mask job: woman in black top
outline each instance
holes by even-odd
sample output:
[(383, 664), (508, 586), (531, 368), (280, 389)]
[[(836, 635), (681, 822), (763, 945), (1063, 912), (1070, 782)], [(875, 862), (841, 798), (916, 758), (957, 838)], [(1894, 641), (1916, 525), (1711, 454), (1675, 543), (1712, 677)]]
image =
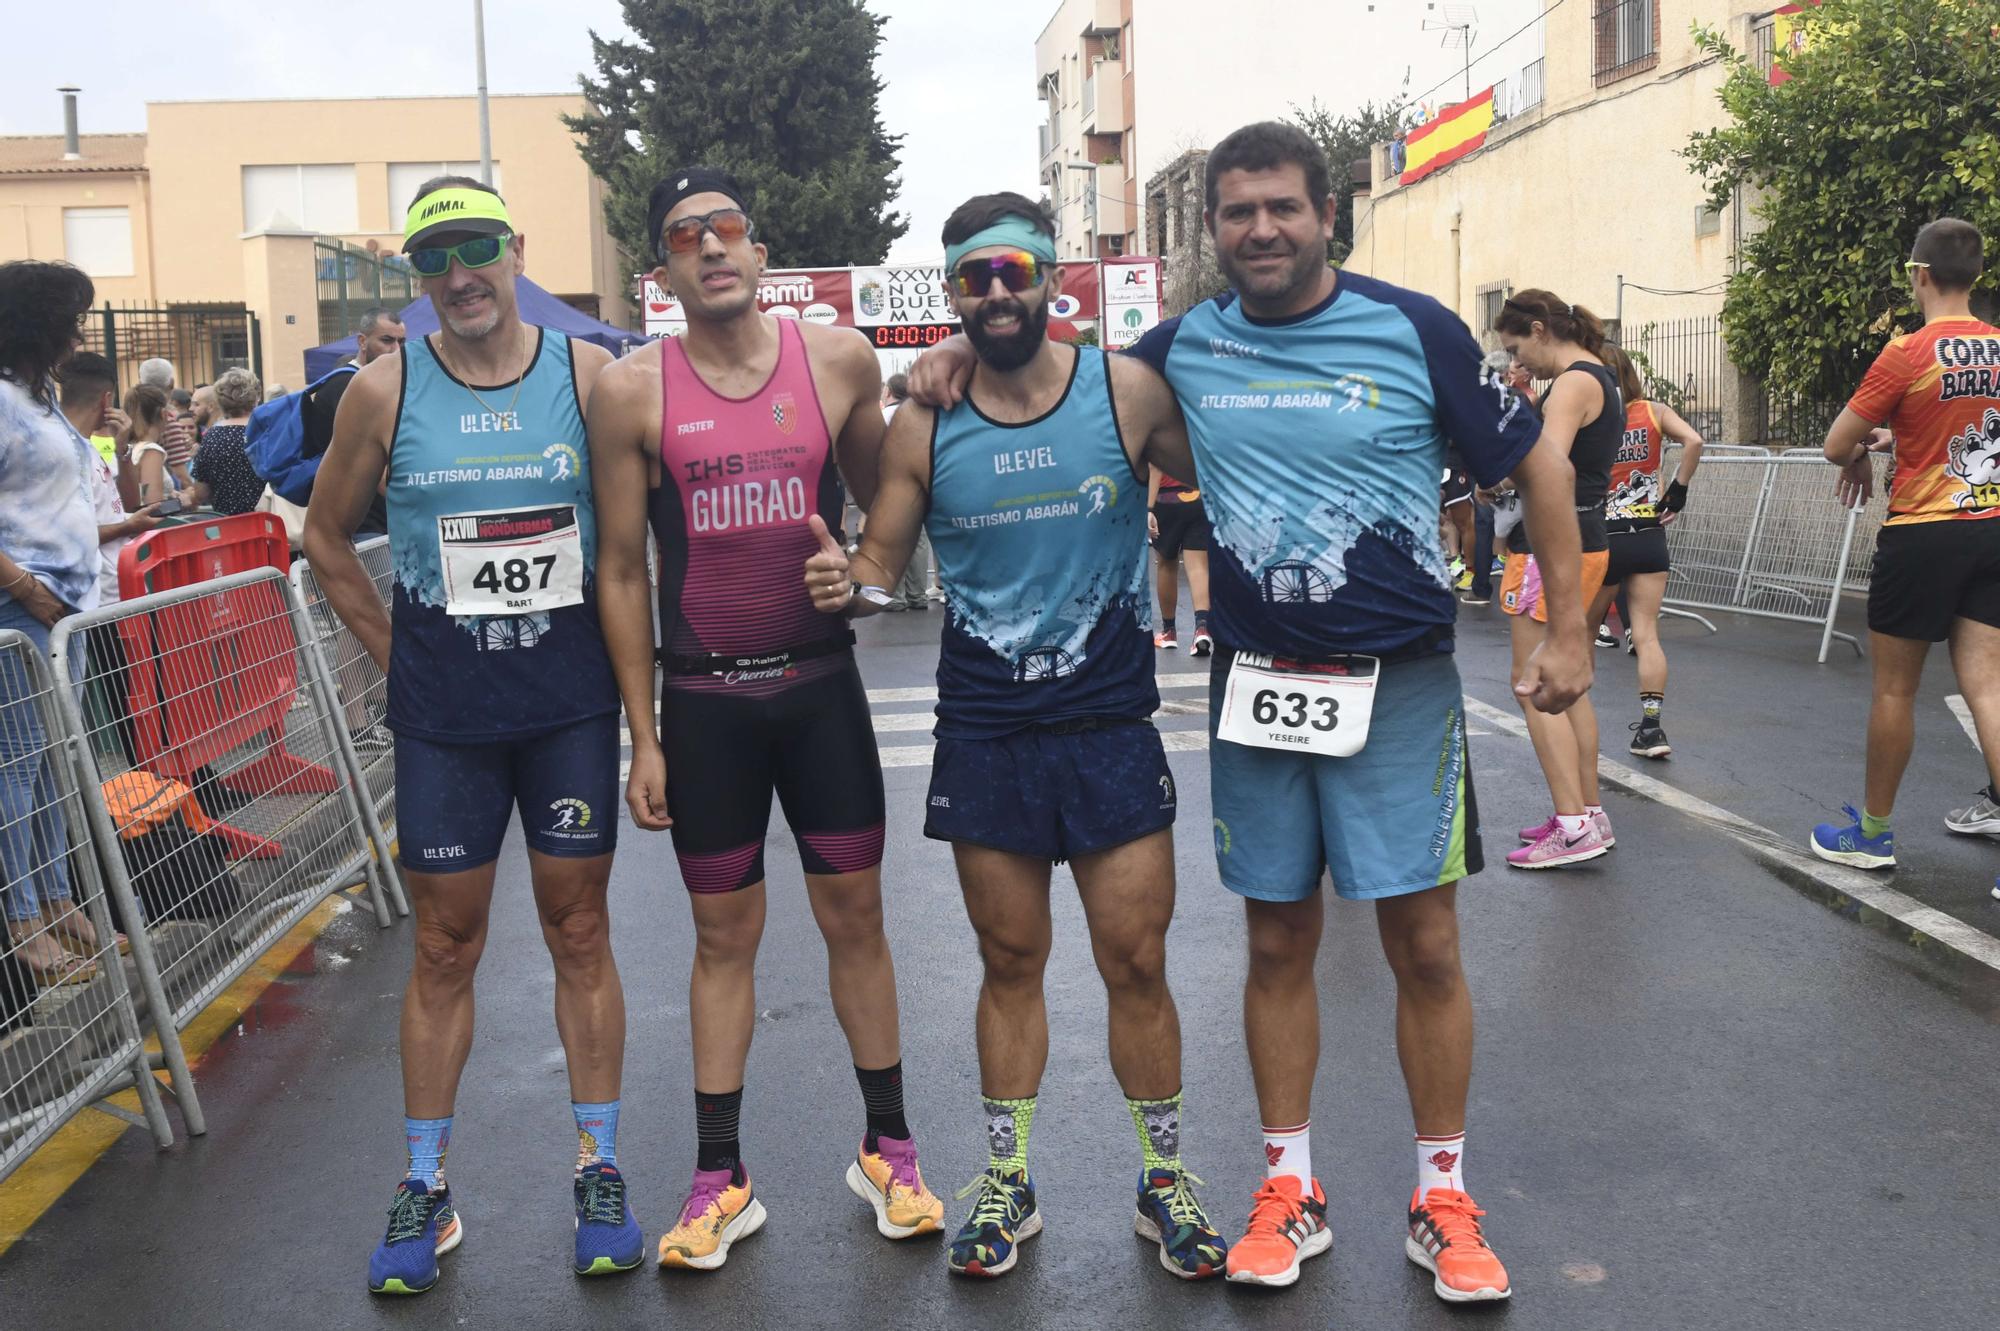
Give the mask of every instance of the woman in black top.
[(234, 515), (255, 511), (266, 486), (253, 469), (245, 453), (247, 427), (251, 413), (262, 400), (258, 377), (248, 369), (234, 368), (225, 372), (213, 385), (220, 419), (205, 431), (191, 471), (194, 479), (206, 487), (209, 503), (219, 514)]
[[(1605, 363), (1605, 327), (1592, 313), (1545, 290), (1527, 290), (1505, 301), (1494, 327), (1506, 351), (1538, 378), (1553, 380), (1541, 403), (1545, 435), (1565, 447), (1575, 471), (1575, 501), (1582, 542), (1582, 595), (1586, 610), (1603, 582), (1609, 557), (1605, 507), (1611, 469), (1622, 438), (1625, 415), (1615, 374)], [(1601, 856), (1615, 843), (1609, 821), (1602, 808), (1597, 773), (1598, 723), (1587, 694), (1561, 715), (1549, 715), (1523, 703), (1528, 728), (1553, 799), (1556, 814), (1543, 824), (1522, 831), (1523, 847), (1508, 856), (1509, 865), (1524, 868), (1553, 868)], [(1512, 618), (1513, 673), (1517, 684), (1530, 657), (1546, 635), (1546, 609), (1540, 602), (1540, 583), (1523, 530), (1516, 534), (1502, 592), (1502, 606)]]

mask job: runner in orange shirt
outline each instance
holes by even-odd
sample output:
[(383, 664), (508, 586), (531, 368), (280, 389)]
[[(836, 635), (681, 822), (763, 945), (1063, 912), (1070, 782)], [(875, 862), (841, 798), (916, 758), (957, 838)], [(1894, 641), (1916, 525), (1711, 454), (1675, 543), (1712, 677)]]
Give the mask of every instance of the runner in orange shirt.
[(1847, 824), (1819, 824), (1812, 834), (1812, 849), (1824, 859), (1867, 869), (1896, 865), (1889, 817), (1913, 746), (1915, 697), (1930, 644), (1948, 640), (1959, 687), (1973, 714), (1990, 781), (1969, 807), (1949, 814), (1949, 830), (1969, 834), (2000, 832), (2000, 566), (2000, 481), (2000, 331), (1972, 317), (1969, 296), (1983, 268), (1983, 237), (1967, 222), (1946, 217), (1922, 228), (1906, 265), (1926, 325), (1889, 342), (1828, 434), (1823, 451), (1842, 470), (1842, 501), (1865, 499), (1873, 487), (1872, 453), (1895, 450), (1888, 517), (1879, 537), (1867, 608), (1875, 672), (1867, 739), (1865, 796), (1862, 811), (1846, 806)]

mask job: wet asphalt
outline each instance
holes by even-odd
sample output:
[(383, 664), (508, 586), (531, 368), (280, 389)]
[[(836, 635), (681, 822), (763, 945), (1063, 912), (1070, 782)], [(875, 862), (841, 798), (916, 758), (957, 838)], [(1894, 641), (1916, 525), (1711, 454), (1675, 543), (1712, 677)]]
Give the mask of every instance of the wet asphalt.
[[(2000, 1177), (1989, 1158), (2000, 1124), (2000, 1021), (1994, 988), (1806, 898), (1736, 844), (1668, 807), (1610, 793), (1619, 849), (1591, 867), (1537, 876), (1493, 867), (1461, 888), (1465, 957), (1480, 1022), (1465, 1169), (1516, 1291), (1506, 1307), (1448, 1309), (1401, 1251), (1414, 1154), (1392, 1037), (1393, 992), (1367, 906), (1333, 905), (1320, 967), (1324, 1054), (1312, 1121), (1335, 1245), (1289, 1292), (1174, 1281), (1130, 1231), (1138, 1146), (1104, 1056), (1104, 1005), (1073, 890), (1059, 873), (1048, 993), (1053, 1042), (1031, 1149), (1047, 1228), (1005, 1280), (951, 1280), (937, 1239), (888, 1244), (841, 1180), (862, 1120), (860, 1096), (825, 994), (825, 964), (780, 815), (768, 851), (772, 893), (741, 1136), (771, 1222), (714, 1274), (638, 1272), (585, 1282), (569, 1274), (571, 1124), (548, 965), (535, 924), (518, 837), (510, 839), (479, 989), (479, 1032), (460, 1098), (449, 1167), (469, 1235), (428, 1296), (382, 1301), (365, 1293), (364, 1268), (402, 1164), (396, 1022), (411, 933), (344, 913), (198, 1071), (210, 1133), (159, 1153), (131, 1131), (0, 1262), (0, 1325), (25, 1328), (1214, 1326), (1624, 1328), (1990, 1328), (2000, 1316)], [(1773, 829), (1803, 833), (1858, 791), (1867, 666), (1841, 645), (1823, 668), (1808, 630), (1724, 620), (1720, 636), (1673, 623), (1667, 727), (1678, 756), (1648, 772)], [(888, 771), (887, 913), (902, 994), (909, 1107), (931, 1187), (947, 1195), (984, 1163), (972, 1029), (977, 962), (945, 847), (920, 835), (928, 766), (905, 752)], [(1171, 970), (1185, 1031), (1185, 1153), (1224, 1231), (1239, 1233), (1261, 1168), (1256, 1110), (1240, 1036), (1241, 908), (1216, 882), (1208, 845), (1206, 754), (1171, 754), (1183, 801)], [(684, 1193), (695, 1146), (686, 1023), (691, 928), (667, 842), (625, 826), (614, 877), (615, 942), (631, 1010), (619, 1152), (651, 1244)], [(1899, 889), (1993, 931), (2000, 909), (1987, 895), (2000, 847), (1946, 834), (1941, 811), (1980, 783), (1977, 754), (1941, 699), (1953, 691), (1943, 659), (1925, 683), (1918, 749), (1899, 817)], [(1547, 809), (1527, 742), (1483, 725), (1471, 742), (1489, 863)], [(862, 627), (862, 671), (874, 690), (931, 684), (938, 614), (891, 617)], [(1459, 657), (1472, 696), (1506, 707), (1504, 632), (1497, 615), (1468, 611)], [(1599, 652), (1606, 752), (1619, 755), (1634, 687), (1629, 657)], [(924, 730), (883, 732), (884, 750), (921, 749)], [(1201, 731), (1199, 709), (1160, 718), (1164, 731)], [(924, 703), (877, 702), (878, 717), (924, 712)]]

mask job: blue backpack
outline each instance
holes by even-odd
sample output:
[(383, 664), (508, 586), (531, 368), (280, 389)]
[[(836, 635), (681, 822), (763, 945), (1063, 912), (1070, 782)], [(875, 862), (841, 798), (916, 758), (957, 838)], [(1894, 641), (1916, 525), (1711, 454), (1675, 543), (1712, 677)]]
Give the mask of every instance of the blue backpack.
[(305, 403), (321, 386), (341, 375), (355, 373), (358, 367), (347, 362), (301, 390), (267, 402), (253, 410), (247, 430), (245, 451), (253, 469), (281, 498), (300, 506), (308, 504), (324, 450), (306, 456)]

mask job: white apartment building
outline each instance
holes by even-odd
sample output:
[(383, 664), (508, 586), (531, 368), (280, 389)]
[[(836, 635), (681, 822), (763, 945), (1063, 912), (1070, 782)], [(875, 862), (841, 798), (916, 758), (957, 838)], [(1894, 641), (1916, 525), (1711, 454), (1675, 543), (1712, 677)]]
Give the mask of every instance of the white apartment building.
[(1316, 99), (1339, 110), (1393, 93), (1401, 73), (1368, 60), (1368, 51), (1390, 23), (1415, 24), (1421, 7), (1413, 0), (1389, 0), (1373, 18), (1362, 3), (1299, 3), (1295, 0), (1062, 0), (1035, 43), (1037, 91), (1048, 111), (1040, 132), (1039, 176), (1058, 217), (1060, 257), (1080, 258), (1144, 252), (1147, 229), (1143, 191), (1147, 180), (1190, 149), (1209, 147), (1232, 130), (1253, 121), (1287, 118)]

